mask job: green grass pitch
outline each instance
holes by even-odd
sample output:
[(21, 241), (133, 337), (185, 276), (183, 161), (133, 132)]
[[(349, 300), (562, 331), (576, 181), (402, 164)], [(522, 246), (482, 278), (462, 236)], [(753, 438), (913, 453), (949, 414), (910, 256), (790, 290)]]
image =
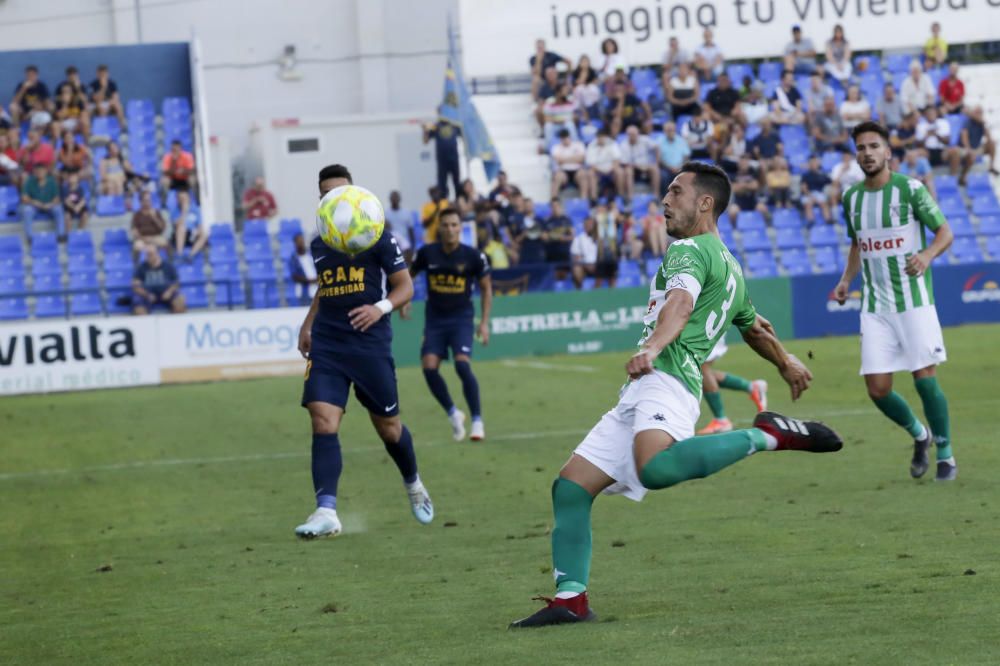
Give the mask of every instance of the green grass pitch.
[[(950, 360), (939, 373), (950, 403), (959, 480), (951, 485), (909, 479), (910, 442), (868, 402), (858, 372), (857, 338), (791, 341), (787, 346), (815, 371), (814, 387), (793, 406), (774, 371), (744, 347), (733, 348), (718, 367), (771, 382), (773, 409), (834, 424), (846, 440), (844, 451), (828, 456), (788, 453), (760, 454), (713, 477), (649, 495), (642, 504), (605, 496), (595, 502), (591, 595), (600, 623), (513, 633), (505, 626), (539, 607), (531, 596), (552, 593), (549, 551), (550, 481), (581, 437), (616, 400), (626, 353), (479, 363), (489, 441), (479, 445), (451, 442), (447, 423), (415, 367), (399, 371), (403, 415), (416, 440), (421, 472), (436, 504), (436, 522), (425, 528), (413, 521), (395, 469), (353, 398), (342, 433), (346, 465), (340, 488), (340, 511), (347, 533), (337, 539), (297, 542), (291, 531), (311, 511), (308, 417), (298, 405), (301, 382), (296, 378), (1, 399), (0, 411), (0, 664), (531, 664), (1000, 664), (1000, 486), (998, 326), (969, 326), (945, 331)], [(739, 425), (749, 423), (753, 406), (745, 397), (726, 391), (727, 408)], [(910, 378), (897, 374), (897, 388), (915, 408), (920, 406)], [(443, 370), (458, 400), (458, 383), (448, 366)]]

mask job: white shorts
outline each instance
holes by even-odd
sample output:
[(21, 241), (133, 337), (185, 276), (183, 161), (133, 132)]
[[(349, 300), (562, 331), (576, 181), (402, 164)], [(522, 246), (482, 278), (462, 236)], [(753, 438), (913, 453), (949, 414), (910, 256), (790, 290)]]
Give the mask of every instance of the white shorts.
[(700, 402), (677, 378), (658, 370), (624, 386), (618, 404), (601, 418), (573, 452), (586, 459), (617, 482), (604, 490), (604, 494), (620, 494), (635, 501), (641, 501), (648, 490), (639, 481), (633, 453), (633, 443), (636, 433), (648, 430), (662, 430), (678, 441), (692, 437), (700, 411)]
[(719, 339), (719, 340), (710, 352), (705, 362), (707, 363), (712, 362), (717, 360), (726, 354), (728, 350), (724, 337)]
[(935, 306), (923, 306), (899, 313), (874, 313), (862, 312), (860, 316), (861, 342), (861, 375), (891, 373), (901, 371), (914, 371), (944, 362), (947, 358), (940, 325)]

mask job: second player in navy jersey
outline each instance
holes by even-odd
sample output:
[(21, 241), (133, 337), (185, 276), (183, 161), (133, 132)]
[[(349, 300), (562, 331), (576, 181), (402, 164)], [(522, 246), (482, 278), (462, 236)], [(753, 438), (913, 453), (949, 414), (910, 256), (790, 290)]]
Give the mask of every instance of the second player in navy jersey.
[[(476, 442), (485, 438), (485, 430), (482, 418), (478, 383), (471, 369), (470, 361), (476, 332), (483, 345), (488, 344), (492, 290), (488, 261), (478, 249), (460, 243), (461, 221), (457, 210), (447, 209), (440, 214), (439, 233), (440, 242), (431, 243), (420, 248), (410, 269), (413, 276), (425, 271), (427, 275), (428, 295), (425, 311), (425, 327), (421, 355), (424, 375), (431, 392), (448, 414), (456, 442), (465, 438), (465, 415), (455, 407), (439, 369), (442, 360), (449, 358), (449, 350), (454, 358), (455, 369), (461, 380), (464, 394), (472, 420), (470, 439)], [(473, 284), (478, 285), (481, 296), (481, 318), (477, 330), (474, 321), (475, 311), (472, 299)]]
[[(411, 435), (399, 417), (399, 403), (394, 362), (391, 355), (392, 334), (389, 314), (409, 302), (413, 294), (412, 280), (399, 247), (387, 229), (373, 247), (354, 256), (334, 251), (318, 237), (311, 244), (318, 288), (300, 331), (299, 350), (307, 360), (302, 405), (309, 410), (312, 423), (312, 472), (317, 508), (304, 524), (294, 530), (302, 538), (338, 535), (342, 528), (337, 512), (337, 488), (342, 467), (339, 427), (347, 405), (351, 385), (359, 402), (369, 413), (371, 421), (402, 476), (414, 517), (423, 524), (430, 523), (434, 515), (431, 500), (419, 477)], [(332, 164), (319, 173), (320, 196), (352, 182), (347, 168)]]

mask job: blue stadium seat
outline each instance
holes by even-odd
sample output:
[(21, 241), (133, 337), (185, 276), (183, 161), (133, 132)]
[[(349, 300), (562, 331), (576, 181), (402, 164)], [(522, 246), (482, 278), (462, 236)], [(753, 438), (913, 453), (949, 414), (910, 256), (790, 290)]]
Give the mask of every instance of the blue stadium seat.
[(633, 196), (631, 208), (632, 214), (637, 220), (646, 215), (648, 206), (655, 198), (654, 194), (638, 193)]
[(581, 286), (581, 290), (586, 291), (593, 290), (595, 286), (595, 279), (591, 277), (587, 277), (583, 279)]
[(589, 204), (586, 199), (580, 198), (572, 198), (565, 201), (565, 207), (567, 216), (574, 219), (585, 219), (589, 214)]
[(204, 284), (186, 285), (182, 285), (180, 289), (185, 298), (186, 307), (190, 309), (205, 308), (209, 306), (206, 286)]
[(738, 245), (733, 232), (729, 230), (720, 229), (720, 236), (724, 244), (734, 255), (738, 253)]
[(131, 287), (133, 272), (131, 269), (118, 268), (105, 271), (105, 288), (126, 288)]
[(795, 263), (791, 264), (782, 264), (787, 276), (792, 277), (807, 275), (811, 274), (813, 272), (810, 264), (806, 263)]
[(981, 217), (979, 221), (979, 232), (984, 235), (1000, 235), (1000, 215), (994, 215)]
[(0, 320), (9, 321), (13, 320), (26, 319), (29, 315), (26, 299), (22, 297), (8, 297), (0, 296)]
[(121, 132), (121, 128), (117, 118), (113, 116), (94, 116), (91, 122), (91, 137), (105, 137), (109, 140), (115, 142), (119, 141)]
[(776, 231), (776, 245), (779, 249), (796, 248), (805, 248), (806, 242), (801, 228), (783, 228)]
[(967, 216), (952, 216), (947, 219), (953, 233), (956, 237), (961, 236), (974, 236), (976, 232)]
[(764, 264), (751, 269), (751, 277), (758, 278), (767, 278), (778, 277), (779, 275), (777, 267), (773, 264)]
[(752, 229), (743, 233), (743, 247), (744, 251), (761, 250), (772, 250), (771, 242), (765, 230), (761, 229)]
[[(575, 287), (571, 280), (557, 280), (554, 284), (553, 291), (560, 292), (573, 291)], [(1, 299), (0, 303), (2, 303)]]
[(215, 301), (216, 307), (226, 307), (238, 305), (243, 305), (245, 302), (245, 296), (242, 282), (239, 278), (237, 273), (231, 273), (229, 278), (218, 279), (213, 270), (213, 283), (215, 287)]
[(118, 247), (131, 248), (131, 243), (129, 239), (127, 230), (122, 228), (114, 228), (105, 230), (103, 238), (102, 247), (105, 251), (112, 247)]
[(9, 296), (15, 294), (23, 294), (26, 290), (24, 275), (6, 274), (8, 275), (0, 275), (0, 296)]
[(414, 281), (414, 295), (413, 299), (416, 301), (422, 301), (426, 300), (428, 288), (427, 287), (426, 278), (420, 277)]
[(909, 69), (910, 64), (915, 58), (914, 54), (904, 53), (898, 53), (887, 55), (885, 63), (885, 67), (889, 72), (907, 74)]
[(19, 216), (20, 195), (17, 188), (13, 186), (4, 186), (0, 188), (0, 221), (19, 221)]
[(835, 273), (839, 271), (839, 254), (836, 246), (826, 246), (817, 248), (814, 252), (814, 259), (819, 273)]
[(23, 247), (20, 236), (10, 235), (6, 236), (0, 236), (0, 256), (23, 256)]
[(631, 275), (641, 276), (640, 267), (638, 262), (633, 260), (623, 258), (619, 261), (618, 276)]
[(646, 259), (644, 269), (645, 267), (645, 274), (647, 278), (652, 278), (659, 270), (663, 262), (662, 258), (654, 257)]
[(809, 231), (809, 242), (813, 247), (832, 246), (838, 246), (840, 238), (837, 230), (833, 225), (823, 224), (815, 224)]
[(799, 211), (793, 208), (777, 208), (773, 214), (772, 223), (775, 229), (783, 229), (788, 228), (799, 229), (805, 224)]
[[(987, 172), (974, 172), (967, 175), (967, 188), (971, 196), (977, 196), (973, 193), (987, 193), (993, 191), (991, 180), (991, 175)], [(937, 177), (934, 182), (937, 184)]]
[(269, 237), (244, 237), (244, 256), (247, 261), (273, 261), (273, 256)]
[(112, 246), (104, 249), (103, 258), (103, 266), (105, 271), (116, 270), (130, 270), (133, 266), (131, 248)]
[(62, 270), (59, 261), (58, 255), (53, 253), (47, 253), (45, 254), (33, 255), (32, 262), (32, 274), (36, 276), (49, 275), (61, 276)]
[(990, 236), (985, 238), (986, 249), (993, 261), (1000, 261), (1000, 235)]
[(146, 115), (155, 116), (155, 108), (151, 99), (131, 99), (126, 102), (126, 115)]
[(276, 279), (276, 274), (273, 262), (269, 260), (265, 261), (248, 262), (247, 267), (248, 278), (251, 280), (257, 280)]
[(100, 217), (120, 216), (126, 214), (126, 209), (124, 197), (119, 195), (101, 195), (97, 198), (96, 215)]
[(978, 216), (995, 216), (1000, 215), (1000, 204), (992, 194), (988, 195), (976, 196), (972, 201), (972, 212)]
[(950, 175), (936, 175), (933, 180), (938, 198), (949, 196), (959, 196), (960, 192), (957, 177)]
[(302, 226), (300, 220), (296, 218), (286, 218), (280, 220), (278, 235), (279, 239), (292, 238), (298, 233), (302, 233)]
[(775, 259), (771, 249), (761, 250), (747, 251), (744, 256), (744, 262), (747, 266), (753, 268), (765, 264), (775, 264)]
[(188, 285), (193, 283), (197, 284), (205, 282), (205, 275), (203, 266), (192, 264), (180, 264), (177, 268), (179, 280), (182, 286)]
[(733, 225), (731, 220), (727, 212), (723, 212), (721, 216), (718, 219), (718, 227), (720, 231), (725, 229), (731, 231), (733, 230)]
[(34, 292), (40, 294), (36, 298), (35, 316), (40, 318), (49, 317), (61, 317), (66, 315), (66, 302), (65, 297), (62, 293), (62, 287), (61, 280), (59, 275), (47, 274), (49, 275), (35, 275)]
[(31, 236), (31, 241), (30, 246), (32, 255), (58, 253), (58, 244), (55, 232), (33, 232)]
[(616, 281), (616, 286), (623, 288), (632, 288), (646, 286), (641, 276), (637, 274), (630, 274), (628, 275), (619, 275)]
[(235, 241), (235, 234), (232, 225), (227, 223), (213, 223), (209, 229), (209, 236), (210, 242), (215, 242), (221, 239), (227, 239)]
[(11, 276), (23, 276), (25, 272), (22, 256), (13, 254), (0, 254), (0, 278)]
[(533, 208), (535, 218), (539, 220), (547, 220), (551, 215), (551, 204), (548, 202), (543, 202), (542, 201), (534, 203)]
[(212, 264), (223, 263), (235, 263), (238, 259), (235, 246), (235, 242), (231, 240), (227, 241), (222, 239), (211, 241), (208, 247), (209, 253), (209, 259)]
[(67, 270), (71, 273), (85, 271), (96, 274), (97, 265), (93, 250), (77, 250), (68, 254)]
[(767, 82), (780, 82), (783, 66), (783, 62), (762, 62), (758, 67), (758, 73), (760, 80)]
[(754, 230), (761, 230), (766, 229), (766, 223), (764, 217), (761, 212), (755, 210), (753, 211), (742, 211), (738, 214), (736, 222), (736, 228), (743, 232)]
[(938, 204), (943, 214), (947, 217), (958, 215), (967, 215), (968, 211), (961, 196), (957, 194), (942, 196), (939, 193), (939, 199)]
[(853, 60), (855, 69), (860, 72), (880, 72), (882, 68), (881, 58), (877, 55), (856, 55)]
[(964, 114), (950, 114), (945, 117), (949, 121), (950, 135), (949, 146), (956, 146), (960, 143), (961, 130), (965, 127), (966, 117)]
[(734, 63), (726, 66), (725, 69), (731, 80), (734, 88), (740, 89), (744, 76), (748, 76), (752, 81), (756, 78), (751, 65), (744, 63)]
[(98, 314), (104, 311), (99, 292), (96, 291), (97, 287), (96, 274), (70, 274), (69, 289), (94, 289), (96, 290), (70, 294), (70, 312), (73, 316)]
[(715, 83), (711, 83), (703, 82), (700, 87), (700, 101), (704, 102), (711, 91), (715, 89), (716, 85)]
[(834, 167), (841, 162), (841, 153), (836, 151), (826, 151), (821, 156), (821, 167), (824, 172), (828, 173), (833, 170)]

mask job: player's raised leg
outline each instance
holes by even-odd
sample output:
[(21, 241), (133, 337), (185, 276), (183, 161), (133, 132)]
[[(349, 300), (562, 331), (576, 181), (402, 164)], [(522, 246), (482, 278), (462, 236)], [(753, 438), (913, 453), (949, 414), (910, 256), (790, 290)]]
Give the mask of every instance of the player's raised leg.
[(935, 480), (940, 481), (954, 480), (957, 475), (957, 467), (951, 446), (949, 413), (947, 399), (937, 381), (935, 365), (913, 372), (915, 386), (923, 405), (924, 413), (930, 427), (936, 447), (936, 463), (937, 467)]
[(755, 406), (758, 412), (767, 410), (767, 394), (768, 384), (764, 379), (748, 380), (732, 373), (715, 370), (715, 379), (719, 388), (746, 393)]
[(336, 536), (343, 530), (337, 512), (337, 488), (342, 469), (342, 458), (338, 432), (343, 411), (341, 407), (326, 402), (312, 401), (306, 404), (312, 423), (312, 457), (311, 466), (316, 502), (316, 509), (303, 524), (297, 526), (294, 533), (301, 538), (310, 539), (318, 537)]
[[(470, 439), (474, 441), (482, 441), (485, 437), (485, 430), (482, 416), (480, 400), (479, 385), (471, 367), (470, 358), (467, 353), (456, 353), (454, 363), (456, 372), (462, 383), (462, 388), (472, 422), (471, 426)], [(467, 349), (471, 349), (471, 333), (469, 339)]]
[(383, 416), (370, 410), (370, 418), (389, 455), (397, 466), (403, 481), (414, 517), (422, 524), (428, 524), (433, 521), (434, 513), (432, 501), (418, 474), (417, 463), (411, 434), (398, 415)]
[[(424, 353), (422, 357), (423, 375), (430, 391), (446, 413), (452, 428), (453, 438), (457, 441), (463, 440), (465, 436), (465, 414), (455, 406), (445, 381), (440, 372), (441, 356), (431, 353)], [(431, 342), (428, 338), (430, 331), (425, 329), (425, 348)]]

